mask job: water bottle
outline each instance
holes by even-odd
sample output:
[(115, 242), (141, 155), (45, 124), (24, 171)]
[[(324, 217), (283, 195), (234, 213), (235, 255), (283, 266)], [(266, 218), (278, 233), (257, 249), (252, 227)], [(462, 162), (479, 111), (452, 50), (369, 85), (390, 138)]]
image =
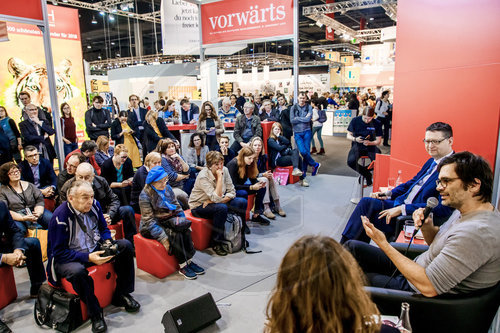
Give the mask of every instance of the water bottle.
[(410, 323), (409, 310), (410, 306), (407, 302), (403, 302), (401, 305), (401, 312), (399, 320), (396, 326), (402, 333), (411, 333), (412, 331), (411, 325)]
[(398, 175), (396, 179), (395, 184), (396, 187), (402, 184), (403, 183), (402, 180), (401, 176), (402, 172), (402, 170), (398, 170)]

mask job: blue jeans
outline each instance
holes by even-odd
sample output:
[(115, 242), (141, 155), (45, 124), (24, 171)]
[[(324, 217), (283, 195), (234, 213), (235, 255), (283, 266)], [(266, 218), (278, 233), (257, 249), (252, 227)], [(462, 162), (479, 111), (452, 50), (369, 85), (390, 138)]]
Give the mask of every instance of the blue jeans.
[(316, 164), (315, 160), (311, 157), (310, 152), (310, 146), (311, 142), (312, 134), (311, 130), (305, 130), (307, 131), (296, 133), (294, 135), (295, 141), (301, 155), (303, 159), (303, 167), (301, 171), (306, 172), (308, 166), (315, 166)]
[(258, 214), (262, 214), (264, 210), (264, 206), (263, 202), (266, 191), (266, 187), (262, 188), (257, 191), (249, 190), (250, 191), (242, 190), (237, 190), (236, 193), (236, 197), (245, 198), (243, 199), (248, 200), (248, 196), (252, 194), (255, 194), (255, 203), (254, 212)]
[(72, 143), (68, 144), (64, 143), (63, 145), (64, 151), (65, 156), (66, 156), (73, 151), (77, 149), (78, 149), (78, 143)]
[(228, 212), (231, 211), (239, 215), (242, 219), (243, 223), (245, 223), (245, 216), (247, 204), (247, 200), (240, 197), (236, 197), (230, 201), (226, 204), (222, 203), (215, 203), (209, 204), (205, 207), (202, 205), (198, 207), (191, 210), (193, 215), (201, 218), (212, 219), (213, 222), (212, 226), (213, 230), (212, 237), (213, 241), (217, 243), (224, 240), (224, 227)]
[(311, 141), (312, 147), (315, 147), (315, 142), (314, 137), (316, 133), (321, 149), (322, 148), (324, 148), (324, 146), (322, 138), (322, 126), (317, 126), (319, 127), (313, 127), (312, 134), (312, 139)]
[[(52, 212), (46, 209), (44, 209), (44, 211), (37, 221), (37, 222), (42, 228), (43, 229), (47, 230), (48, 229), (48, 225), (52, 217)], [(26, 235), (28, 227), (32, 224), (31, 222), (23, 221), (15, 221), (15, 222), (17, 226), (20, 230), (23, 235)]]

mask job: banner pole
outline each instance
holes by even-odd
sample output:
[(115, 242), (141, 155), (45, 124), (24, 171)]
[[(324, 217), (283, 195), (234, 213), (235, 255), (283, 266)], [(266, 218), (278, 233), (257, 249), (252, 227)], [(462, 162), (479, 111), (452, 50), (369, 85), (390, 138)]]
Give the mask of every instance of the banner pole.
[(299, 7), (298, 0), (293, 0), (293, 30), (294, 34), (293, 41), (293, 50), (294, 48), (293, 57), (293, 63), (294, 85), (294, 103), (298, 102), (297, 101), (299, 86), (299, 53), (300, 55), (299, 46)]
[(201, 63), (206, 60), (204, 58), (203, 37), (202, 27), (201, 8), (201, 4), (198, 4), (198, 12), (199, 30), (199, 35), (200, 59), (200, 63)]
[(48, 79), (49, 89), (53, 119), (53, 123), (56, 134), (54, 140), (56, 145), (58, 161), (59, 161), (59, 171), (63, 171), (65, 155), (64, 154), (62, 136), (63, 135), (60, 122), (60, 116), (58, 106), (56, 83), (55, 79), (53, 57), (50, 36), (48, 17), (47, 5), (45, 0), (40, 0), (41, 2), (43, 17), (43, 25), (38, 26), (42, 31), (44, 46), (46, 67)]

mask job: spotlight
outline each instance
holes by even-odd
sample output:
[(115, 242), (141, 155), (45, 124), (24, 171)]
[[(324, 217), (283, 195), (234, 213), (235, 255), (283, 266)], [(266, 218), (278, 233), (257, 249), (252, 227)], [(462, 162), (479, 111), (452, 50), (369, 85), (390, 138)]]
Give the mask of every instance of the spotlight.
[(109, 21), (113, 22), (115, 20), (114, 16), (110, 15), (109, 16)]
[(104, 17), (105, 13), (104, 11), (100, 11), (99, 13), (102, 17), (103, 15)]
[(93, 24), (97, 24), (98, 23), (96, 19), (95, 20), (95, 16), (93, 16), (91, 23)]

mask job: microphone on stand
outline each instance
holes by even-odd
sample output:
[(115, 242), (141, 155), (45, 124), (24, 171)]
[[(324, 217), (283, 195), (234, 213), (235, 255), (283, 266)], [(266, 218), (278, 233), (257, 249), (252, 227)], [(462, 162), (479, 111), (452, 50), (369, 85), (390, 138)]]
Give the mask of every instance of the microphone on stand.
[[(434, 197), (431, 197), (427, 199), (426, 206), (423, 213), (424, 215), (422, 222), (423, 223), (432, 211), (439, 203), (438, 199)], [(418, 228), (415, 228), (414, 232), (413, 233), (413, 238), (421, 228), (422, 227)]]

